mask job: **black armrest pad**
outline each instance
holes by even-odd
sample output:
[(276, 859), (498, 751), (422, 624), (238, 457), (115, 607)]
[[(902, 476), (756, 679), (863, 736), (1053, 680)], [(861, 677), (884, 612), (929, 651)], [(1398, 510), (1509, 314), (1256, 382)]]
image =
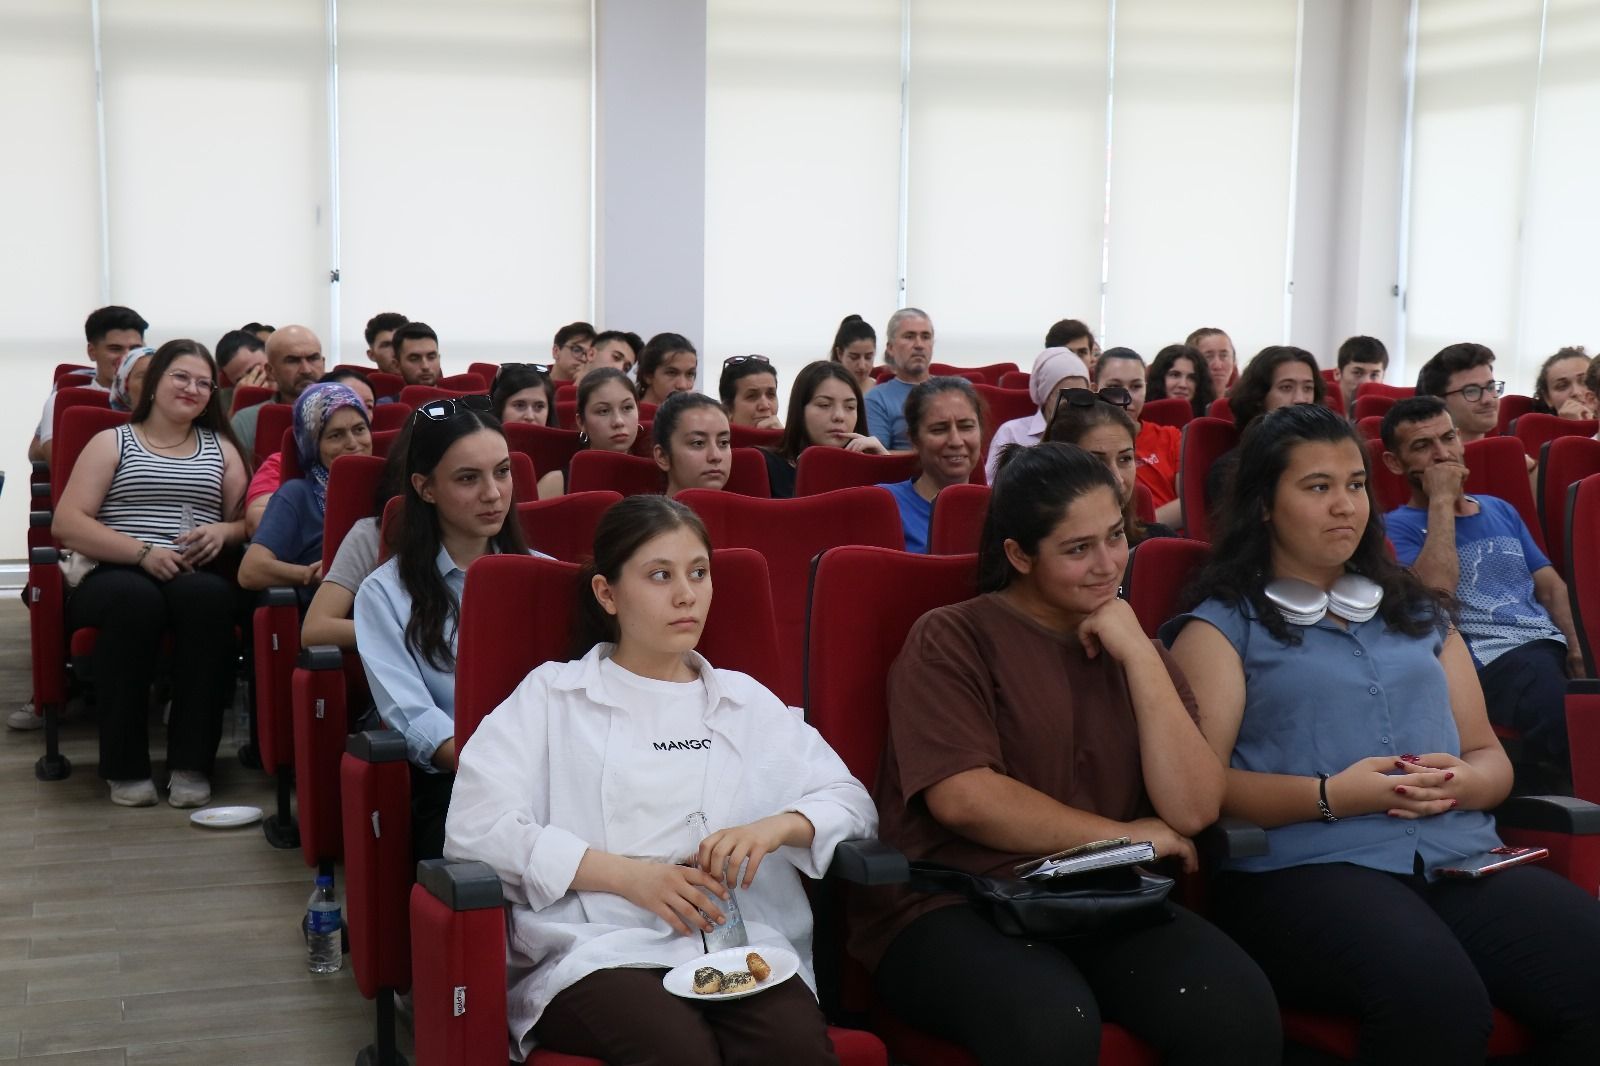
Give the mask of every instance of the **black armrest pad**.
[(1600, 679), (1590, 678), (1581, 678), (1568, 680), (1566, 691), (1568, 695), (1600, 695)]
[(34, 477), (44, 477), (48, 476), (50, 468), (48, 462), (43, 460), (31, 460), (31, 472)]
[(46, 510), (32, 510), (29, 515), (29, 524), (30, 528), (46, 528), (50, 527), (53, 521), (53, 512)]
[(417, 879), (426, 891), (455, 911), (495, 908), (501, 907), (504, 901), (501, 882), (491, 867), (483, 862), (454, 862), (440, 858), (419, 861), (417, 869)]
[(30, 490), (31, 498), (36, 500), (41, 499), (48, 500), (51, 495), (51, 485), (47, 482), (30, 482), (31, 487)]
[(321, 671), (343, 670), (343, 651), (334, 645), (317, 645), (315, 646), (303, 646), (300, 651), (297, 665), (302, 668)]
[(407, 760), (407, 751), (404, 736), (397, 731), (385, 729), (351, 734), (347, 739), (346, 752), (364, 761), (375, 763)]
[(908, 862), (903, 853), (876, 839), (845, 840), (837, 846), (827, 872), (827, 876), (836, 877), (854, 884), (868, 886), (907, 883), (910, 875)]
[(288, 587), (271, 587), (261, 592), (258, 602), (258, 606), (273, 607), (298, 607), (298, 597), (296, 589)]
[(1203, 858), (1208, 864), (1218, 860), (1263, 856), (1268, 853), (1268, 842), (1265, 830), (1260, 826), (1239, 818), (1224, 816), (1197, 835), (1195, 843)]
[(1565, 796), (1522, 796), (1509, 799), (1493, 812), (1498, 824), (1510, 828), (1561, 833), (1571, 835), (1589, 835), (1600, 834), (1600, 805)]
[(31, 549), (29, 555), (29, 564), (42, 566), (58, 564), (60, 560), (60, 554), (57, 548), (46, 546)]

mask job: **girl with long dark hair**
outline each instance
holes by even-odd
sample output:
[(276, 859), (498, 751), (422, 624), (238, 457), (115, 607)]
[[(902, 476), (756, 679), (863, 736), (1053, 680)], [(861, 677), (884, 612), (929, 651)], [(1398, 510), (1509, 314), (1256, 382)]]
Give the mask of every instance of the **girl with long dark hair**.
[(654, 461), (666, 476), (665, 494), (672, 497), (689, 488), (723, 489), (731, 472), (732, 454), (730, 420), (724, 407), (711, 397), (699, 393), (679, 392), (672, 395), (659, 407), (652, 425)]
[[(640, 429), (638, 400), (633, 385), (620, 371), (610, 367), (603, 367), (586, 372), (576, 388), (576, 414), (581, 448), (628, 453)], [(550, 470), (539, 477), (537, 494), (540, 500), (562, 495), (566, 490), (568, 470)]]
[(439, 857), (442, 850), (445, 814), (456, 767), (454, 732), (454, 677), (459, 601), (469, 565), (486, 554), (527, 552), (514, 509), (510, 458), (506, 440), (483, 395), (428, 402), (413, 413), (400, 520), (393, 534), (392, 557), (363, 581), (355, 599), (356, 640), (377, 710), (385, 724), (404, 735), (412, 767), (413, 834), (417, 858)]
[[(492, 410), (502, 424), (516, 422), (560, 428), (556, 407), (556, 387), (550, 376), (550, 368), (530, 363), (512, 363), (502, 365), (495, 375), (490, 391)], [(589, 366), (585, 363), (578, 371), (580, 378)]]
[[(540, 665), (480, 726), (464, 749), (448, 822), (447, 857), (487, 862), (498, 871), (510, 902), (510, 1030), (521, 1058), (535, 1047), (628, 1063), (731, 1062), (836, 1063), (814, 995), (810, 910), (800, 876), (820, 877), (840, 840), (872, 835), (877, 823), (867, 794), (821, 737), (750, 676), (714, 668), (696, 650), (712, 599), (711, 542), (690, 509), (663, 496), (634, 496), (615, 505), (598, 523), (593, 556), (579, 583), (578, 660)], [(742, 920), (749, 946), (775, 969), (786, 955), (795, 975), (736, 1003), (678, 999), (663, 987), (663, 972), (699, 959), (703, 940), (736, 913)], [(710, 830), (703, 840), (690, 821)]]
[(1152, 361), (1147, 378), (1146, 402), (1168, 398), (1186, 399), (1191, 405), (1194, 417), (1205, 417), (1217, 395), (1204, 357), (1197, 349), (1185, 344), (1174, 344), (1161, 349)]
[(1270, 847), (1264, 855), (1228, 861), (1213, 885), (1213, 916), (1262, 964), (1285, 1006), (1353, 1012), (1360, 1020), (1359, 1061), (1401, 1064), (1423, 1046), (1440, 1062), (1483, 1062), (1494, 1003), (1520, 1019), (1539, 1040), (1539, 1062), (1590, 1063), (1600, 1058), (1600, 907), (1591, 895), (1547, 869), (1524, 865), (1476, 878), (1451, 878), (1446, 871), (1474, 866), (1501, 844), (1491, 812), (1511, 789), (1512, 769), (1488, 719), (1470, 653), (1451, 623), (1451, 602), (1391, 560), (1370, 484), (1368, 454), (1351, 423), (1320, 405), (1291, 405), (1267, 414), (1245, 432), (1213, 554), (1196, 581), (1193, 609), (1161, 630), (1196, 694), (1204, 736), (1227, 767), (1223, 812), (1265, 826)]
[(810, 446), (838, 447), (870, 454), (887, 454), (883, 444), (868, 433), (862, 395), (854, 377), (841, 363), (817, 360), (805, 366), (796, 376), (791, 392), (783, 438), (775, 449), (762, 449), (768, 468), (770, 490), (772, 498), (791, 498), (794, 494), (796, 469), (800, 453)]
[(97, 433), (79, 455), (56, 511), (52, 530), (64, 546), (93, 568), (69, 595), (67, 610), (70, 625), (100, 630), (92, 657), (100, 724), (100, 776), (109, 783), (112, 803), (145, 807), (159, 802), (148, 752), (148, 696), (164, 633), (173, 637), (173, 695), (167, 730), (169, 801), (174, 807), (198, 807), (210, 800), (210, 777), (221, 734), (222, 715), (233, 691), (235, 599), (233, 582), (213, 569), (221, 554), (243, 542), (242, 500), (249, 477), (249, 466), (220, 408), (217, 366), (205, 346), (190, 339), (165, 343), (150, 360), (141, 394), (129, 423)]

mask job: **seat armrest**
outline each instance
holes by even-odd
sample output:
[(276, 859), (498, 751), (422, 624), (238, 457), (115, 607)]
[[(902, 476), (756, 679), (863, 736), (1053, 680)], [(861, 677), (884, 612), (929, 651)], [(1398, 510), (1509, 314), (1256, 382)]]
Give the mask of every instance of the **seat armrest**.
[(1566, 691), (1570, 695), (1600, 695), (1600, 679), (1592, 678), (1568, 679)]
[(284, 586), (274, 586), (262, 591), (258, 599), (257, 606), (264, 607), (298, 607), (298, 598), (296, 589)]
[(29, 555), (29, 566), (46, 566), (55, 565), (60, 562), (60, 553), (57, 548), (45, 546), (31, 549)]
[(827, 876), (836, 877), (853, 884), (871, 886), (907, 883), (910, 877), (909, 864), (904, 854), (877, 839), (845, 840), (837, 845), (831, 862), (827, 870)]
[(31, 482), (30, 494), (32, 500), (41, 500), (48, 501), (51, 496), (51, 484), (47, 481), (43, 482)]
[(1257, 857), (1267, 854), (1269, 849), (1266, 832), (1262, 827), (1241, 818), (1224, 816), (1200, 832), (1194, 840), (1205, 865), (1212, 865), (1221, 860)]
[(417, 866), (417, 882), (429, 893), (453, 911), (459, 911), (501, 907), (504, 901), (501, 881), (489, 864), (477, 861), (455, 862), (443, 858), (421, 860)]
[(297, 666), (308, 670), (321, 671), (343, 670), (343, 650), (333, 645), (302, 646), (298, 658)]
[(1557, 833), (1575, 836), (1600, 835), (1600, 805), (1565, 796), (1521, 796), (1509, 799), (1493, 812), (1496, 822), (1505, 828)]
[(29, 516), (29, 528), (49, 528), (53, 521), (53, 512), (45, 509), (31, 510)]
[(351, 734), (346, 741), (346, 752), (356, 758), (369, 763), (381, 763), (407, 760), (406, 741), (400, 732), (384, 729)]
[(31, 474), (34, 479), (43, 478), (48, 479), (50, 470), (49, 463), (43, 460), (31, 460), (30, 466), (31, 470)]

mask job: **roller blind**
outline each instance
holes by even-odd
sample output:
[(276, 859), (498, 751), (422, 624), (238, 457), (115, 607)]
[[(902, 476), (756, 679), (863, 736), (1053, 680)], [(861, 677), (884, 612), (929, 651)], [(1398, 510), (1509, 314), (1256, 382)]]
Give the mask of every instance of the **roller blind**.
[(320, 329), (327, 317), (326, 43), (323, 0), (117, 0), (101, 4), (112, 287), (113, 301), (135, 307), (150, 323), (154, 342), (188, 335), (211, 347), (223, 332), (253, 319), (279, 325), (296, 320)]
[(1129, 345), (1148, 357), (1202, 325), (1228, 330), (1243, 360), (1264, 345), (1283, 342), (1297, 15), (1295, 0), (1220, 0), (1202, 5), (1179, 0), (1117, 0), (1108, 269), (1103, 345)]
[(705, 328), (702, 389), (713, 391), (723, 357), (758, 351), (777, 361), (784, 390), (804, 363), (826, 357), (839, 322), (846, 314), (863, 314), (880, 332), (896, 303), (900, 90), (900, 3), (895, 0), (707, 0)]
[(909, 301), (935, 315), (937, 358), (972, 365), (1009, 358), (1025, 366), (1040, 349), (1049, 324), (1066, 316), (1095, 322), (1098, 316), (1105, 189), (1105, 110), (1108, 5), (1102, 0), (1003, 0), (977, 5), (957, 0), (917, 0), (911, 7), (911, 114), (908, 252)]
[(345, 362), (362, 362), (364, 322), (379, 311), (398, 311), (437, 329), (446, 373), (464, 372), (470, 360), (545, 359), (556, 328), (589, 314), (590, 125), (590, 6), (587, 0), (543, 0), (536, 4), (505, 0), (339, 0), (341, 247), (340, 330)]

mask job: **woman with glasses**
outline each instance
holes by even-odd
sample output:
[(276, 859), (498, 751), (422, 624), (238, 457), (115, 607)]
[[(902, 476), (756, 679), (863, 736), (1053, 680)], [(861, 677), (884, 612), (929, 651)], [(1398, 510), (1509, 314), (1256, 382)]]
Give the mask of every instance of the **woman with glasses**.
[(776, 369), (767, 357), (760, 355), (732, 356), (725, 360), (719, 383), (719, 394), (731, 424), (759, 429), (782, 430), (784, 425), (778, 418), (778, 382)]
[(574, 322), (559, 329), (555, 335), (552, 347), (550, 377), (557, 381), (575, 381), (581, 374), (584, 367), (591, 360), (596, 333), (592, 325), (585, 322)]
[(1086, 389), (1063, 389), (1044, 439), (1082, 448), (1102, 463), (1117, 479), (1125, 539), (1130, 550), (1147, 538), (1175, 536), (1169, 527), (1159, 523), (1143, 524), (1137, 514), (1138, 461), (1136, 447), (1137, 425), (1128, 413), (1125, 390), (1108, 386), (1097, 393)]
[(258, 591), (273, 587), (294, 587), (300, 595), (302, 604), (308, 604), (321, 577), (324, 520), (329, 470), (339, 455), (371, 455), (372, 443), (367, 409), (355, 391), (339, 383), (311, 385), (298, 397), (293, 409), (293, 433), (302, 476), (281, 485), (270, 497), (259, 526), (239, 568), (238, 581), (242, 588)]
[(675, 333), (661, 333), (652, 337), (643, 349), (637, 365), (638, 397), (643, 402), (659, 405), (674, 391), (693, 391), (697, 370), (697, 351), (688, 339)]
[(140, 399), (127, 424), (101, 431), (88, 442), (73, 468), (54, 517), (52, 532), (75, 557), (74, 572), (93, 567), (68, 595), (69, 627), (99, 629), (91, 661), (96, 686), (100, 735), (99, 775), (109, 783), (112, 803), (146, 807), (159, 802), (148, 750), (147, 726), (149, 693), (164, 636), (172, 636), (173, 686), (166, 755), (170, 803), (175, 807), (199, 807), (210, 799), (209, 779), (221, 733), (223, 709), (232, 701), (236, 602), (233, 582), (212, 568), (224, 550), (243, 542), (242, 502), (250, 471), (219, 404), (216, 365), (205, 346), (193, 340), (173, 340), (152, 356)]
[(888, 454), (881, 442), (868, 434), (861, 394), (853, 376), (838, 362), (816, 361), (804, 367), (796, 377), (791, 393), (784, 436), (776, 447), (762, 450), (768, 469), (769, 484), (772, 498), (793, 498), (799, 456), (808, 446), (836, 447), (868, 454)]
[(996, 430), (990, 444), (986, 466), (986, 476), (989, 483), (994, 483), (1001, 453), (1008, 444), (1034, 445), (1040, 441), (1054, 412), (1061, 390), (1068, 388), (1088, 389), (1091, 375), (1081, 356), (1064, 347), (1045, 348), (1035, 359), (1029, 379), (1029, 393), (1039, 409), (1035, 414), (1003, 423)]
[(510, 363), (502, 365), (495, 375), (490, 392), (493, 411), (502, 424), (513, 423), (532, 424), (560, 428), (556, 410), (556, 389), (551, 377), (554, 367), (547, 365), (528, 363)]
[(904, 406), (908, 437), (919, 457), (920, 473), (907, 481), (879, 485), (894, 497), (901, 515), (907, 552), (927, 553), (934, 500), (944, 488), (969, 481), (980, 460), (986, 413), (984, 404), (968, 380), (958, 377), (933, 377), (912, 388)]
[(486, 554), (528, 552), (513, 509), (511, 464), (505, 436), (484, 395), (426, 403), (413, 414), (399, 526), (392, 536), (393, 556), (363, 581), (355, 599), (356, 641), (378, 714), (387, 726), (404, 736), (411, 765), (413, 843), (417, 860), (442, 855), (445, 818), (456, 766), (453, 714), (459, 601), (469, 565)]
[[(580, 448), (629, 453), (640, 429), (638, 401), (632, 384), (621, 372), (611, 368), (600, 368), (586, 373), (577, 388), (576, 415), (580, 439)], [(568, 470), (551, 470), (540, 476), (537, 486), (538, 498), (547, 499), (562, 495), (566, 490)]]

